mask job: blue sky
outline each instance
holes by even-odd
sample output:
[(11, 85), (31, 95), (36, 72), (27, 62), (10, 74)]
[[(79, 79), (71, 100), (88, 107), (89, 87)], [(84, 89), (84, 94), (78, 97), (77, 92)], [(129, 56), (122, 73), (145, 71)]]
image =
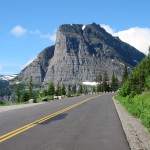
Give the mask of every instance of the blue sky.
[[(19, 73), (24, 67), (28, 63), (32, 60), (45, 48), (55, 43), (55, 36), (57, 28), (62, 24), (66, 24), (67, 23), (71, 24), (75, 23), (80, 24), (89, 24), (94, 22), (101, 25), (109, 32), (113, 35), (118, 36), (126, 42), (128, 42), (142, 51), (146, 53), (146, 48), (150, 45), (149, 41), (150, 37), (150, 24), (149, 11), (150, 1), (148, 0), (136, 1), (138, 0), (102, 0), (75, 0), (73, 1), (67, 0), (6, 0), (1, 0), (0, 7), (0, 74), (10, 74)], [(143, 39), (141, 44), (141, 38)]]

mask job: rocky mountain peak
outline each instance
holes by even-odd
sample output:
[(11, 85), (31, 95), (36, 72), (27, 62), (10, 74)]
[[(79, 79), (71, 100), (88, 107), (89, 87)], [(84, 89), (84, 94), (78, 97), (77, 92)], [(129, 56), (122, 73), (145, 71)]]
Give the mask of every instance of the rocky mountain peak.
[(121, 77), (123, 69), (123, 64), (125, 63), (132, 68), (142, 59), (145, 55), (133, 47), (128, 44), (123, 42), (119, 39), (113, 36), (108, 33), (99, 25), (94, 23), (89, 25), (77, 24), (67, 24), (61, 25), (58, 29), (56, 37), (56, 42), (55, 46), (52, 46), (45, 49), (38, 55), (37, 59), (23, 70), (17, 77), (21, 80), (27, 80), (32, 75), (34, 82), (51, 82), (49, 81), (68, 83), (68, 82), (73, 83), (80, 83), (84, 81), (94, 81), (96, 76), (99, 72), (103, 73), (106, 69), (111, 77), (113, 71), (120, 77)]

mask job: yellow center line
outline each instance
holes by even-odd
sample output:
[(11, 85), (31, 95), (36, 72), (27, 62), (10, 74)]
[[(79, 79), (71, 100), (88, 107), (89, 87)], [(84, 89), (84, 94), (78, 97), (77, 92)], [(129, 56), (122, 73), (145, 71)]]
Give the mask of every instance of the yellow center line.
[(95, 96), (82, 101), (72, 105), (61, 110), (51, 114), (47, 116), (33, 122), (19, 128), (3, 135), (1, 136), (0, 137), (0, 142), (2, 142), (11, 138), (12, 137), (13, 137), (31, 128), (37, 125), (50, 119), (60, 114), (69, 110), (82, 104), (97, 97), (102, 96), (100, 95), (96, 96)]

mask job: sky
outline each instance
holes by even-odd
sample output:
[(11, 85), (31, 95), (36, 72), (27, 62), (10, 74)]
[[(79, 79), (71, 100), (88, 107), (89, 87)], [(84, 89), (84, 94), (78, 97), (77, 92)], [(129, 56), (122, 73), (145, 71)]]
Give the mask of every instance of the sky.
[(40, 52), (45, 48), (51, 45), (55, 44), (56, 34), (58, 27), (62, 24), (90, 24), (94, 22), (101, 25), (106, 31), (110, 33), (114, 36), (119, 36), (121, 40), (130, 44), (135, 47), (142, 52), (146, 54), (148, 53), (148, 48), (150, 44), (150, 21), (149, 12), (150, 0), (84, 0), (76, 0), (72, 1), (68, 0), (1, 0), (0, 7), (0, 74), (5, 75), (16, 74), (20, 72), (26, 65), (33, 61)]

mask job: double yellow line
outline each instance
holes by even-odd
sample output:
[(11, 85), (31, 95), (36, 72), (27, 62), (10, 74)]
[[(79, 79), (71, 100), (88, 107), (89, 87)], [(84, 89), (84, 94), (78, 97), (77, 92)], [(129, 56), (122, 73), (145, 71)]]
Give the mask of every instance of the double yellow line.
[(99, 96), (94, 96), (94, 97), (84, 100), (83, 101), (70, 106), (63, 109), (47, 116), (33, 122), (22, 127), (12, 131), (8, 133), (1, 136), (0, 137), (0, 143), (9, 139), (29, 129), (37, 125), (38, 124), (39, 124), (48, 120), (60, 114), (69, 110), (82, 104)]

